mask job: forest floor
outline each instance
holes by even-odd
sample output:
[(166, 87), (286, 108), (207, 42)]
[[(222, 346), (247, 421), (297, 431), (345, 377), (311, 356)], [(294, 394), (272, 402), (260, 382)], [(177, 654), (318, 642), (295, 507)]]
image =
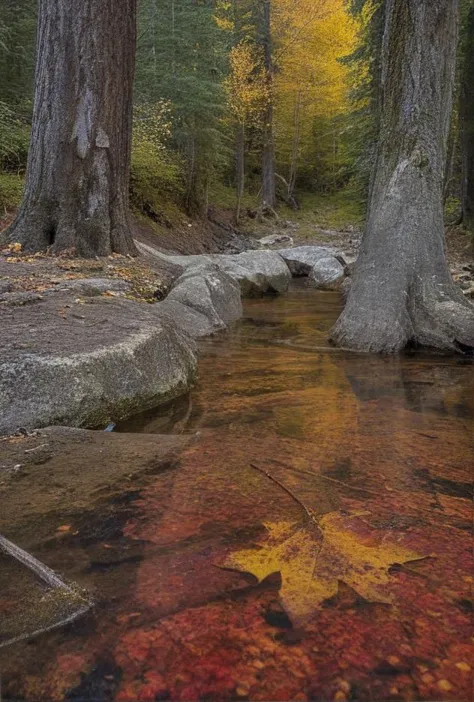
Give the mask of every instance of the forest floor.
[[(259, 247), (258, 240), (270, 236), (290, 238), (285, 242), (277, 243), (270, 248), (304, 245), (322, 245), (333, 246), (355, 257), (359, 248), (364, 221), (362, 204), (342, 191), (334, 195), (303, 194), (300, 199), (300, 208), (297, 212), (283, 205), (278, 211), (278, 217), (259, 220), (249, 207), (251, 216), (244, 217), (238, 229), (234, 226), (232, 209), (223, 197), (222, 205), (210, 207), (208, 220), (192, 219), (182, 214), (165, 223), (155, 222), (140, 214), (133, 217), (133, 235), (137, 241), (166, 252), (181, 254), (224, 253), (232, 254)], [(71, 280), (86, 278), (103, 278), (122, 279), (131, 284), (132, 289), (126, 296), (139, 301), (154, 302), (164, 296), (172, 281), (180, 272), (178, 268), (142, 254), (135, 259), (118, 255), (100, 259), (88, 260), (45, 254), (28, 255), (9, 247), (1, 248), (1, 231), (12, 221), (13, 213), (8, 213), (0, 219), (0, 303), (6, 302), (2, 297), (5, 293), (14, 305), (23, 304), (29, 301), (32, 294), (41, 294)], [(474, 250), (472, 241), (460, 227), (447, 227), (447, 252), (452, 274), (464, 289), (471, 289), (474, 295)], [(9, 293), (29, 293), (12, 297)]]

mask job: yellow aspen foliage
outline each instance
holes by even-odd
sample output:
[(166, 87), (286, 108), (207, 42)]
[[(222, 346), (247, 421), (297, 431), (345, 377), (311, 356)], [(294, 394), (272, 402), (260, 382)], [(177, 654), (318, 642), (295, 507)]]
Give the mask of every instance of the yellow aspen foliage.
[(264, 106), (269, 97), (265, 77), (262, 52), (259, 47), (242, 41), (231, 49), (229, 59), (230, 69), (229, 74), (225, 82), (229, 110), (233, 118), (241, 125), (257, 126), (260, 122)]
[[(340, 60), (354, 52), (357, 42), (358, 24), (347, 12), (345, 0), (274, 0), (273, 21), (275, 75), (274, 76), (275, 130), (277, 162), (285, 168), (291, 179), (298, 164), (311, 157), (314, 141), (314, 127), (318, 119), (326, 125), (339, 116), (349, 112), (348, 80), (349, 68)], [(328, 140), (335, 140), (334, 131), (324, 137)]]

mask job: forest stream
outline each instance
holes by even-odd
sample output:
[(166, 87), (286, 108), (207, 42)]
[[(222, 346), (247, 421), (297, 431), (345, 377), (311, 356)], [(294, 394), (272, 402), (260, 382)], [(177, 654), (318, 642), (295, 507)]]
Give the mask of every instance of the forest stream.
[[(191, 435), (190, 443), (172, 463), (118, 496), (114, 493), (100, 510), (74, 509), (73, 495), (62, 532), (56, 521), (34, 555), (53, 570), (93, 594), (95, 605), (70, 624), (0, 649), (1, 699), (109, 701), (162, 700), (375, 700), (472, 700), (473, 566), (473, 364), (469, 359), (410, 353), (396, 357), (375, 357), (345, 352), (327, 345), (327, 332), (341, 311), (339, 293), (314, 291), (297, 281), (287, 295), (244, 301), (244, 318), (228, 332), (200, 342), (199, 382), (189, 395), (117, 426), (118, 432)], [(23, 601), (36, 597), (40, 586), (22, 564), (2, 556), (0, 610), (14, 622), (22, 617), (22, 608), (12, 604), (23, 592)], [(22, 546), (22, 530), (15, 529), (15, 542)]]

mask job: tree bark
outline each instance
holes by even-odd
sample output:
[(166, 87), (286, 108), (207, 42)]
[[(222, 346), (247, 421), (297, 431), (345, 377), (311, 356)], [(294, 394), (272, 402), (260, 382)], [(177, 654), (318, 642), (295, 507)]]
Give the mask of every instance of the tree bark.
[(290, 202), (293, 198), (296, 185), (298, 160), (300, 142), (301, 132), (301, 121), (302, 99), (302, 91), (300, 87), (297, 94), (294, 110), (293, 128), (294, 128), (288, 181), (288, 199)]
[(276, 203), (275, 170), (274, 139), (273, 132), (273, 66), (272, 49), (271, 26), (271, 0), (263, 0), (263, 17), (262, 40), (267, 87), (267, 103), (264, 111), (263, 120), (262, 175), (262, 204), (274, 210)]
[(448, 140), (447, 150), (446, 165), (443, 187), (443, 203), (445, 207), (451, 193), (456, 157), (458, 134), (457, 124), (454, 124), (454, 119), (451, 125)]
[(244, 193), (245, 183), (245, 126), (243, 122), (238, 122), (236, 130), (236, 152), (235, 156), (236, 162), (236, 206), (235, 219), (237, 225), (240, 221), (242, 201)]
[(136, 254), (128, 219), (128, 197), (132, 118), (132, 89), (134, 73), (136, 34), (136, 0), (83, 0), (75, 4), (67, 0), (40, 0), (37, 42), (36, 88), (34, 104), (31, 142), (28, 163), (24, 199), (17, 217), (8, 233), (10, 240), (20, 242), (26, 251), (40, 251), (49, 248), (54, 252), (70, 250), (81, 256), (108, 255), (112, 253)]
[(396, 352), (411, 344), (454, 350), (463, 350), (474, 345), (474, 307), (453, 282), (448, 268), (444, 250), (443, 187), (447, 140), (451, 117), (458, 31), (458, 0), (388, 0), (383, 51), (380, 136), (366, 229), (346, 306), (331, 333), (334, 342), (346, 348), (375, 352)]
[(470, 232), (474, 234), (474, 7), (470, 7), (467, 22), (466, 42), (460, 100), (460, 122), (462, 153), (462, 220), (464, 225)]

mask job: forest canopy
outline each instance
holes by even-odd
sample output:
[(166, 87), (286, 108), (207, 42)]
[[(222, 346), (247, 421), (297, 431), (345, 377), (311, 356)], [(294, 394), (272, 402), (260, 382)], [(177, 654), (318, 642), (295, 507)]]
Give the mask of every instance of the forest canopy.
[[(355, 75), (353, 60), (364, 19), (371, 14), (350, 13), (345, 0), (273, 0), (270, 7), (271, 77), (265, 64), (263, 3), (253, 0), (140, 0), (138, 18), (136, 75), (134, 93), (134, 123), (131, 185), (133, 206), (147, 213), (160, 212), (166, 199), (194, 214), (203, 214), (210, 200), (234, 205), (234, 191), (257, 202), (260, 188), (261, 154), (269, 102), (272, 110), (277, 197), (281, 201), (293, 201), (296, 191), (330, 192), (343, 186), (354, 176), (356, 159), (350, 115), (357, 106), (348, 88)], [(0, 206), (9, 207), (21, 191), (21, 176), (25, 170), (32, 105), (36, 22), (36, 0), (6, 1), (0, 24)], [(243, 166), (240, 186), (236, 164), (239, 148), (243, 151)]]

